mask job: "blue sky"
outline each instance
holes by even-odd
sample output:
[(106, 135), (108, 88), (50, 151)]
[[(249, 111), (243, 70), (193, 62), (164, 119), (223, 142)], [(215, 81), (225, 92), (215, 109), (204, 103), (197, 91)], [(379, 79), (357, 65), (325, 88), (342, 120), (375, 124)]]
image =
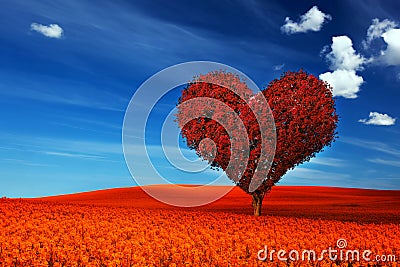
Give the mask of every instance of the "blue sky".
[[(188, 61), (203, 60), (219, 62), (232, 66), (249, 76), (258, 86), (263, 87), (285, 71), (303, 69), (333, 84), (339, 117), (339, 140), (311, 161), (289, 172), (280, 183), (290, 185), (320, 185), (388, 189), (400, 189), (400, 136), (398, 99), (400, 95), (400, 13), (400, 2), (396, 0), (316, 1), (201, 1), (190, 3), (186, 1), (116, 1), (56, 0), (8, 1), (0, 0), (0, 126), (0, 196), (31, 197), (135, 185), (126, 165), (122, 151), (121, 134), (125, 110), (136, 89), (153, 74), (169, 66)], [(155, 162), (163, 173), (173, 173), (173, 182), (186, 183), (205, 183), (217, 175), (208, 169), (196, 177), (184, 172), (176, 174), (158, 152), (156, 129), (164, 117), (175, 106), (178, 89), (162, 99), (151, 123), (147, 142), (154, 150)], [(192, 152), (184, 151), (189, 158), (194, 158)]]

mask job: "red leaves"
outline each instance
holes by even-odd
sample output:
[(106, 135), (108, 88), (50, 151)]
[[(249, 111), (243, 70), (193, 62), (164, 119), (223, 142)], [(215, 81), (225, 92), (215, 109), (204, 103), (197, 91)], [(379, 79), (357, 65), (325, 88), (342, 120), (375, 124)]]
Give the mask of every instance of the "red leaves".
[[(213, 166), (223, 168), (227, 173), (228, 177), (237, 183), (244, 191), (249, 192), (249, 186), (257, 168), (265, 178), (258, 190), (266, 193), (290, 169), (308, 160), (334, 140), (336, 126), (338, 119), (335, 110), (335, 106), (330, 88), (326, 83), (303, 71), (286, 73), (279, 79), (274, 80), (260, 93), (254, 96), (252, 92), (240, 78), (232, 74), (223, 72), (213, 72), (200, 76), (190, 84), (182, 93), (178, 106), (177, 121), (182, 130), (182, 136), (187, 139), (188, 146), (196, 150), (198, 155), (209, 161)], [(262, 157), (262, 151), (267, 151), (271, 156), (275, 148), (275, 131), (272, 117), (268, 119), (271, 110), (275, 121), (276, 135), (276, 151), (272, 163)], [(205, 137), (214, 141), (216, 150), (207, 154), (207, 149), (214, 149), (214, 146), (198, 146)], [(197, 99), (202, 99), (194, 105), (184, 104)], [(261, 104), (264, 96), (270, 107)], [(231, 155), (235, 157), (233, 165)], [(261, 115), (262, 121), (256, 119)], [(238, 171), (242, 168), (243, 172)]]
[(335, 105), (329, 85), (318, 79), (314, 76), (302, 71), (297, 72), (288, 72), (283, 75), (281, 79), (272, 81), (269, 85), (263, 92), (269, 104), (274, 115), (276, 125), (277, 137), (277, 144), (274, 161), (272, 166), (273, 172), (269, 173), (268, 177), (276, 183), (290, 168), (309, 160), (313, 157), (326, 146), (331, 144), (335, 137), (335, 131), (338, 121), (338, 117), (335, 111)]

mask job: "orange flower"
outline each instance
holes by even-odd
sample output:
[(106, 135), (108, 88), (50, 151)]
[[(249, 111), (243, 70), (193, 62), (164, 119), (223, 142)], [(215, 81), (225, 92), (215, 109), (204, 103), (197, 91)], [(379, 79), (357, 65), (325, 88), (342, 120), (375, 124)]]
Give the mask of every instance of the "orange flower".
[[(194, 211), (179, 209), (161, 209), (153, 210), (145, 208), (119, 207), (49, 202), (33, 200), (0, 200), (0, 266), (172, 266), (330, 266), (348, 266), (348, 262), (344, 260), (330, 261), (327, 255), (322, 261), (280, 261), (277, 257), (277, 251), (282, 249), (288, 251), (295, 250), (300, 251), (314, 249), (317, 253), (317, 259), (322, 250), (331, 248), (338, 250), (337, 241), (340, 237), (348, 242), (345, 249), (372, 250), (371, 259), (377, 255), (396, 255), (396, 262), (384, 262), (381, 266), (400, 266), (400, 226), (396, 224), (363, 224), (348, 222), (278, 217), (254, 218), (248, 215), (217, 212)], [(256, 254), (266, 246), (270, 251), (275, 250), (272, 261), (268, 257), (265, 262), (259, 260)], [(362, 261), (356, 266), (368, 264)]]

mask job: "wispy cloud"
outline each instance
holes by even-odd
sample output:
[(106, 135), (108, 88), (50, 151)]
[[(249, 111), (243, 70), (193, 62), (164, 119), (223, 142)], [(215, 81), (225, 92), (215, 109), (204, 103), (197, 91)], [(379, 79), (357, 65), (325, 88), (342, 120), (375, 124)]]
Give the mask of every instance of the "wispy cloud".
[(367, 31), (367, 35), (366, 39), (362, 42), (364, 49), (368, 49), (372, 47), (373, 41), (377, 39), (382, 39), (386, 44), (386, 48), (380, 51), (378, 55), (374, 57), (374, 63), (392, 66), (400, 65), (400, 48), (398, 40), (400, 39), (400, 30), (399, 25), (396, 21), (385, 19), (381, 21), (377, 18), (374, 18), (370, 26)]
[[(23, 98), (50, 103), (77, 106), (88, 108), (122, 112), (124, 113), (128, 100), (109, 92), (100, 92), (87, 88), (79, 93), (71, 94), (70, 87), (65, 85), (61, 88), (53, 88), (50, 90), (37, 89), (21, 86), (12, 90), (8, 88), (4, 88), (4, 90), (0, 90), (0, 94), (15, 97)], [(44, 87), (48, 87), (46, 82), (42, 82)]]
[(370, 112), (369, 114), (369, 118), (367, 119), (360, 119), (359, 122), (360, 122), (367, 125), (375, 125), (386, 126), (390, 126), (395, 124), (396, 118), (393, 118), (387, 114), (384, 114), (376, 112)]
[[(20, 136), (4, 135), (0, 137), (0, 141), (9, 143), (8, 147), (0, 148), (6, 150), (26, 151), (32, 153), (38, 153), (53, 156), (96, 160), (113, 161), (116, 159), (122, 160), (123, 156), (123, 147), (122, 142), (81, 140), (77, 140), (58, 138), (43, 138), (39, 137), (33, 138), (30, 136)], [(168, 145), (146, 145), (147, 152), (152, 158), (163, 159), (167, 158), (174, 162), (178, 163), (179, 165), (187, 163), (193, 163), (195, 168), (207, 166), (206, 162), (199, 160), (194, 151), (184, 147), (180, 148)], [(147, 157), (146, 153), (142, 154), (143, 148), (143, 140), (133, 137), (135, 143), (131, 143), (132, 139), (124, 148), (127, 155), (134, 158), (138, 162), (143, 162), (143, 157)], [(12, 141), (16, 139), (20, 142), (17, 144)]]
[(59, 116), (55, 115), (56, 119), (55, 119), (50, 122), (56, 126), (66, 127), (73, 129), (83, 130), (83, 131), (99, 133), (109, 135), (117, 136), (121, 136), (122, 124), (122, 118), (118, 118), (121, 120), (120, 124), (112, 122), (110, 122), (108, 118), (98, 118), (97, 120), (93, 119), (82, 118), (66, 116)]
[(284, 62), (283, 64), (273, 66), (273, 69), (276, 71), (278, 71), (284, 68), (285, 66)]
[(297, 167), (292, 170), (288, 171), (285, 177), (293, 177), (305, 179), (310, 180), (315, 180), (319, 183), (323, 180), (340, 180), (349, 178), (350, 176), (351, 175), (347, 174), (332, 172), (328, 172), (314, 169), (299, 167)]
[(33, 167), (46, 167), (55, 166), (55, 165), (40, 163), (28, 161), (20, 159), (10, 158), (6, 158), (2, 160), (21, 165)]
[(394, 21), (390, 21), (392, 20), (385, 19), (381, 21), (377, 18), (372, 19), (372, 23), (369, 27), (367, 31), (367, 35), (366, 39), (362, 43), (365, 49), (368, 49), (371, 44), (372, 41), (376, 39), (381, 38), (382, 34), (398, 26), (398, 24)]
[(334, 158), (328, 157), (314, 157), (316, 158), (312, 158), (309, 163), (326, 166), (333, 167), (342, 167), (346, 165), (346, 161), (341, 159)]
[(319, 10), (317, 6), (313, 6), (308, 12), (300, 16), (299, 22), (294, 22), (288, 17), (285, 18), (285, 24), (281, 28), (282, 32), (288, 34), (299, 33), (303, 33), (311, 31), (320, 31), (324, 22), (328, 21), (332, 19), (331, 15), (326, 14)]
[(56, 139), (48, 139), (44, 141), (43, 145), (54, 149), (54, 151), (64, 151), (68, 153), (87, 155), (93, 155), (101, 157), (104, 157), (112, 155), (122, 155), (122, 147), (121, 143), (115, 142), (107, 142), (80, 140), (74, 141), (76, 140)]
[(32, 23), (31, 26), (31, 30), (38, 32), (47, 37), (52, 38), (60, 39), (63, 35), (63, 29), (57, 24), (52, 24), (48, 25), (48, 26), (37, 23)]
[(64, 157), (76, 158), (91, 159), (104, 159), (104, 157), (100, 156), (86, 154), (72, 153), (63, 152), (49, 151), (44, 151), (43, 153), (47, 155), (59, 156)]
[(22, 152), (23, 151), (33, 153), (38, 153), (53, 156), (74, 157), (92, 159), (109, 159), (122, 155), (122, 145), (120, 142), (102, 141), (80, 140), (61, 138), (52, 138), (33, 136), (22, 135), (2, 134), (0, 137), (0, 142), (9, 144), (5, 147), (0, 147), (0, 149)]
[(367, 161), (377, 164), (381, 164), (390, 166), (399, 167), (400, 167), (400, 160), (388, 160), (379, 158), (375, 158), (373, 159), (367, 159)]
[(376, 141), (367, 140), (363, 139), (347, 137), (342, 137), (337, 141), (360, 147), (372, 150), (395, 156), (400, 157), (400, 150), (396, 148), (395, 147), (382, 142)]

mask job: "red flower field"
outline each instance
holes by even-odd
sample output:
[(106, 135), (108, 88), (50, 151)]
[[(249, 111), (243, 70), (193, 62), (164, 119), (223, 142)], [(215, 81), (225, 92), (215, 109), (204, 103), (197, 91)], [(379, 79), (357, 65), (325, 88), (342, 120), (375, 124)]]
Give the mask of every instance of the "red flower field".
[[(228, 195), (216, 202), (202, 207), (188, 209), (172, 207), (155, 201), (139, 188), (112, 189), (93, 192), (37, 199), (0, 199), (0, 266), (369, 266), (400, 266), (400, 192), (320, 187), (304, 187), (276, 186), (265, 200), (263, 216), (257, 217), (252, 215), (251, 198), (238, 188), (234, 188)], [(359, 250), (360, 261), (345, 258), (347, 251)], [(336, 259), (331, 260), (327, 253), (319, 260), (322, 250), (336, 250)], [(316, 252), (316, 257), (301, 259), (303, 250), (312, 250)], [(299, 261), (293, 252), (294, 261), (289, 258), (290, 251), (299, 251)], [(281, 255), (285, 260), (278, 259), (278, 250), (285, 250), (287, 254)], [(363, 259), (361, 254), (367, 250), (371, 252), (367, 255), (370, 261)], [(168, 194), (168, 186), (159, 186), (159, 190), (163, 190)], [(344, 245), (337, 240), (345, 241)]]

